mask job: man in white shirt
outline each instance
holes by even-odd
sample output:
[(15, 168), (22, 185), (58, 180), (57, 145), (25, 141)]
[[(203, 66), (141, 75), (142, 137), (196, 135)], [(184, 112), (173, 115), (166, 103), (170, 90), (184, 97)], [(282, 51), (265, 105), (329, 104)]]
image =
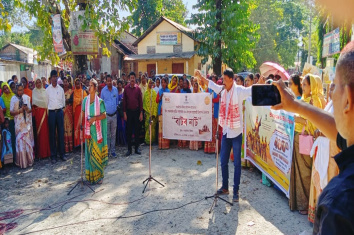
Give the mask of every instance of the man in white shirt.
[(241, 173), (241, 153), (243, 118), (242, 112), (243, 108), (243, 101), (251, 95), (251, 87), (247, 88), (236, 85), (233, 79), (235, 75), (231, 69), (226, 69), (223, 74), (223, 82), (225, 86), (221, 86), (203, 77), (198, 72), (197, 76), (201, 78), (207, 86), (218, 94), (221, 93), (219, 116), (219, 124), (223, 129), (223, 136), (221, 142), (221, 147), (220, 156), (222, 176), (222, 187), (216, 192), (220, 195), (225, 195), (229, 194), (229, 181), (228, 183), (229, 175), (229, 171), (228, 166), (231, 149), (233, 147), (234, 159), (234, 175), (233, 198), (234, 203), (239, 201), (239, 188)]
[[(46, 90), (48, 97), (48, 107), (49, 113), (48, 117), (50, 144), (51, 156), (51, 160), (53, 164), (57, 162), (57, 152), (59, 152), (60, 157), (62, 161), (66, 161), (66, 158), (64, 154), (64, 118), (63, 109), (65, 106), (65, 96), (63, 88), (60, 87), (57, 82), (58, 80), (58, 75), (56, 70), (51, 70), (51, 83)], [(58, 141), (56, 138), (56, 132), (57, 133)]]

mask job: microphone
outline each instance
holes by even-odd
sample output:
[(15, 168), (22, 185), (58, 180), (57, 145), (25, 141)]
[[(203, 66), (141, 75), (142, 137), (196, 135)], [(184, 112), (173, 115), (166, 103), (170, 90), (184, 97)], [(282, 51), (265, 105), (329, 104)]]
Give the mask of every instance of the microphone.
[(218, 94), (219, 96), (224, 89), (225, 89), (225, 85), (223, 85), (221, 90)]

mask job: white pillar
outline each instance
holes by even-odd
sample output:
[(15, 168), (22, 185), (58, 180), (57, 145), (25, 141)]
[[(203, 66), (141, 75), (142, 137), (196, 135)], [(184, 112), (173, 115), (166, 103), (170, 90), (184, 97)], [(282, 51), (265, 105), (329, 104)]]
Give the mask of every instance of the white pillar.
[(158, 74), (158, 62), (156, 60), (156, 68), (155, 75)]

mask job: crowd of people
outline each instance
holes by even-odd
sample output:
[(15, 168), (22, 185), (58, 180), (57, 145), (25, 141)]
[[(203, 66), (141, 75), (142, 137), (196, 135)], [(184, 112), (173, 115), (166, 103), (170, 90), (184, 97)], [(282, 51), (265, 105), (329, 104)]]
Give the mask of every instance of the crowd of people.
[[(233, 159), (235, 168), (233, 198), (236, 203), (239, 199), (239, 190), (241, 166), (254, 168), (253, 165), (241, 158), (244, 112), (230, 113), (229, 110), (244, 110), (244, 100), (251, 95), (251, 85), (256, 84), (271, 84), (282, 79), (279, 75), (271, 75), (265, 78), (258, 74), (250, 74), (245, 77), (235, 74), (228, 68), (222, 76), (212, 75), (204, 77), (198, 72), (189, 80), (185, 74), (181, 77), (167, 75), (149, 78), (147, 74), (131, 72), (128, 76), (123, 75), (123, 79), (104, 73), (87, 78), (85, 74), (78, 74), (73, 81), (70, 75), (65, 76), (63, 70), (59, 73), (54, 69), (49, 78), (36, 78), (33, 82), (24, 77), (19, 80), (15, 75), (6, 82), (1, 82), (0, 114), (3, 118), (1, 137), (1, 167), (12, 158), (17, 166), (24, 168), (32, 166), (35, 159), (49, 158), (54, 165), (59, 159), (66, 162), (68, 153), (85, 144), (85, 172), (87, 180), (91, 183), (102, 183), (104, 176), (104, 169), (109, 157), (117, 157), (116, 146), (127, 146), (128, 150), (125, 156), (132, 155), (133, 145), (136, 154), (141, 154), (139, 147), (142, 143), (149, 144), (158, 144), (158, 149), (168, 149), (172, 145), (193, 150), (203, 149), (205, 153), (216, 153), (215, 136), (218, 124), (220, 128), (221, 167), (223, 182), (218, 194), (229, 194), (228, 169), (229, 158)], [(314, 222), (318, 198), (330, 180), (340, 172), (333, 157), (339, 153), (336, 143), (325, 138), (325, 136), (306, 115), (295, 115), (295, 133), (293, 155), (291, 170), (289, 206), (291, 210), (297, 210), (300, 214), (307, 215), (310, 222)], [(162, 100), (164, 93), (202, 93), (212, 93), (213, 103), (212, 125), (213, 139), (208, 142), (163, 139), (162, 131), (163, 121), (162, 117), (163, 111)], [(298, 75), (293, 74), (286, 84), (294, 97), (298, 100), (333, 114), (332, 96), (335, 85), (331, 83), (327, 98), (325, 96), (321, 78), (312, 74)], [(317, 147), (315, 152), (301, 152), (301, 139), (304, 135), (312, 137)], [(227, 90), (219, 95), (224, 86)], [(234, 122), (231, 118), (239, 120)]]

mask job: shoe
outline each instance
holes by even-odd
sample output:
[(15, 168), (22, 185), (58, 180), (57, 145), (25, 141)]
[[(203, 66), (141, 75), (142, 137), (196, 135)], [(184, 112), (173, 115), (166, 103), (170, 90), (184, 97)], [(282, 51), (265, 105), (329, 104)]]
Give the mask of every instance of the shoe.
[(51, 163), (54, 164), (57, 162), (57, 159), (53, 157), (51, 157)]
[(111, 153), (111, 157), (116, 158), (117, 158), (117, 157), (116, 153)]
[(237, 191), (237, 193), (233, 195), (233, 202), (239, 202), (239, 194)]
[(217, 191), (217, 195), (229, 195), (229, 190), (222, 188), (221, 188)]
[(136, 149), (135, 152), (135, 154), (141, 155), (141, 151), (138, 149)]
[(131, 149), (130, 151), (129, 149), (125, 155), (127, 157), (131, 155), (132, 153)]
[(65, 155), (64, 155), (59, 158), (63, 161), (67, 161), (67, 159)]

